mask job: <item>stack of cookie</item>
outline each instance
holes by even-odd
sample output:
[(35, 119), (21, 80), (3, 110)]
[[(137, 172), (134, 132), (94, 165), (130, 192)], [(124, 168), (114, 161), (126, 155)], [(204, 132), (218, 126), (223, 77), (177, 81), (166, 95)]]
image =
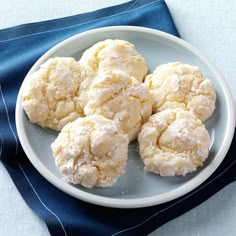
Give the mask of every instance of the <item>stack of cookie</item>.
[(79, 61), (69, 57), (57, 57), (47, 60), (36, 72), (32, 73), (28, 79), (23, 85), (22, 93), (23, 101), (22, 105), (31, 122), (53, 129), (61, 132), (51, 146), (56, 165), (63, 175), (69, 182), (91, 188), (95, 186), (104, 187), (112, 186), (124, 171), (128, 155), (128, 146), (129, 142), (138, 138), (140, 154), (145, 166), (145, 170), (164, 176), (183, 175), (193, 171), (204, 162), (208, 155), (210, 142), (209, 134), (202, 122), (211, 116), (215, 107), (216, 94), (211, 82), (203, 76), (200, 70), (196, 67), (178, 62), (161, 65), (151, 74), (147, 75), (148, 68), (144, 58), (137, 52), (134, 45), (127, 41), (108, 39), (97, 43), (85, 51)]
[(136, 50), (133, 44), (123, 40), (113, 40), (109, 39), (98, 43), (86, 50), (79, 61), (68, 57), (59, 57), (51, 58), (42, 65), (39, 70), (32, 74), (25, 84), (22, 91), (23, 101), (23, 107), (31, 122), (53, 129), (60, 132), (55, 142), (51, 145), (56, 165), (65, 178), (71, 182), (89, 188), (96, 186), (105, 187), (113, 185), (124, 171), (128, 154), (128, 142), (136, 139), (142, 125), (150, 116), (152, 112), (152, 100), (146, 85), (142, 83), (147, 73), (147, 66), (145, 60)]
[(209, 118), (212, 115), (215, 108), (216, 94), (212, 84), (210, 80), (204, 77), (202, 73), (198, 67), (178, 62), (159, 65), (152, 74), (148, 75), (145, 79), (145, 83), (147, 84), (153, 100), (153, 113), (148, 122), (144, 124), (138, 138), (140, 150), (140, 154), (145, 166), (145, 170), (153, 172), (162, 176), (166, 176), (185, 175), (196, 170), (205, 160), (208, 156), (210, 144), (210, 138), (207, 130), (202, 122)]

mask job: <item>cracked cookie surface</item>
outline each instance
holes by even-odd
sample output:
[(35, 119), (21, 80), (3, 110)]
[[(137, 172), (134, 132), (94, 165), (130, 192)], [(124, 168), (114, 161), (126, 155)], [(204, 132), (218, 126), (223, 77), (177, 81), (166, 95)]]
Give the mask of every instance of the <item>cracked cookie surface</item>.
[(191, 111), (200, 119), (204, 121), (209, 118), (212, 114), (215, 108), (216, 94), (212, 84), (210, 80), (204, 77), (202, 73), (198, 67), (185, 64), (178, 62), (174, 62), (158, 66), (153, 73), (146, 76), (145, 81), (150, 91), (153, 101), (153, 112), (155, 113), (163, 110), (167, 108), (181, 108), (186, 110)]
[(202, 166), (203, 163), (208, 156), (209, 152), (210, 138), (207, 130), (202, 122), (191, 112), (176, 108), (178, 109), (167, 109), (151, 116), (147, 122), (142, 127), (141, 131), (138, 136), (140, 155), (144, 163), (145, 170), (153, 172), (162, 176), (166, 176), (185, 175), (196, 170), (198, 166)]
[(89, 72), (89, 68), (82, 66), (74, 59), (69, 57), (55, 57), (48, 60), (40, 66), (39, 70), (31, 74), (27, 81), (23, 84), (22, 95), (23, 100), (22, 105), (31, 122), (36, 123), (44, 127), (48, 127), (58, 131), (62, 129), (65, 124), (74, 120), (79, 117), (84, 116), (78, 91), (82, 80), (89, 76), (91, 76)]
[(89, 100), (87, 104), (84, 109), (85, 115), (89, 115), (96, 114), (102, 115), (107, 118), (112, 119), (120, 125), (124, 132), (128, 134), (130, 141), (135, 139), (137, 135), (140, 130), (142, 124), (147, 121), (152, 112), (152, 103), (151, 98), (149, 92), (147, 88), (144, 83), (139, 83), (135, 78), (131, 77), (126, 73), (122, 71), (114, 70), (112, 71), (107, 71), (99, 74), (96, 78), (91, 85), (89, 93)]
[(66, 179), (68, 181), (74, 184), (79, 184), (87, 188), (91, 188), (95, 186), (104, 187), (112, 186), (123, 172), (126, 164), (128, 152), (128, 137), (114, 121), (98, 115), (94, 115), (81, 118), (79, 118), (65, 126), (51, 146), (55, 160), (56, 165), (59, 170)]
[(80, 60), (80, 64), (85, 65), (91, 67), (94, 71), (99, 72), (110, 70), (120, 70), (124, 71), (135, 78), (140, 82), (142, 82), (147, 73), (147, 67), (145, 59), (137, 52), (134, 45), (127, 41), (123, 40), (116, 39), (114, 40), (110, 39), (106, 39), (95, 44), (84, 52)]

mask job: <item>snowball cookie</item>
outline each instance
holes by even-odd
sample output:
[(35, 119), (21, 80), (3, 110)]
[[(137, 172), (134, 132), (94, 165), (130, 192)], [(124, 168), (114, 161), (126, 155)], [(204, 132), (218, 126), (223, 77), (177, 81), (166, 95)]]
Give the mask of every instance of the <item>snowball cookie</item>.
[(215, 108), (216, 94), (214, 90), (213, 86), (210, 80), (205, 78), (198, 67), (185, 64), (178, 62), (170, 63), (161, 65), (157, 67), (153, 74), (148, 75), (145, 79), (145, 82), (148, 86), (153, 99), (153, 113), (163, 110), (167, 108), (177, 108), (177, 107), (191, 111), (200, 119), (204, 121), (211, 116)]
[(203, 162), (207, 157), (209, 152), (210, 138), (207, 130), (202, 122), (191, 112), (176, 108), (178, 109), (167, 109), (151, 116), (148, 121), (143, 125), (138, 137), (139, 146), (140, 150), (140, 154), (145, 166), (145, 170), (153, 172), (162, 176), (166, 176), (185, 175), (196, 170), (198, 166), (202, 166)]
[(147, 73), (147, 66), (144, 58), (136, 51), (135, 46), (127, 41), (121, 40), (117, 40), (108, 39), (97, 43), (85, 51), (82, 56), (79, 62), (83, 65), (87, 65), (91, 67), (94, 71), (100, 71), (113, 70), (113, 69), (126, 71), (129, 75), (135, 77), (139, 82), (143, 82), (143, 80)]
[(68, 57), (56, 57), (48, 60), (43, 64), (41, 66), (38, 71), (34, 72), (23, 85), (22, 93), (23, 101), (22, 105), (31, 122), (36, 123), (44, 127), (48, 127), (55, 130), (60, 130), (69, 122), (74, 120), (79, 117), (83, 116), (83, 110), (80, 105), (78, 97), (78, 93), (81, 81), (87, 74), (86, 72), (89, 68), (81, 67), (75, 59)]
[(87, 115), (97, 114), (102, 115), (107, 118), (112, 119), (119, 123), (124, 132), (128, 134), (130, 141), (136, 139), (137, 135), (140, 130), (142, 124), (148, 119), (152, 112), (152, 103), (151, 98), (149, 92), (147, 88), (143, 83), (139, 83), (134, 77), (131, 77), (126, 73), (122, 71), (107, 71), (99, 74), (95, 79), (91, 85), (89, 92), (89, 101), (84, 109), (84, 113)]
[(128, 153), (128, 138), (114, 121), (98, 115), (93, 115), (82, 118), (79, 118), (65, 126), (51, 146), (55, 160), (56, 165), (61, 173), (65, 176), (68, 181), (74, 184), (79, 184), (87, 188), (91, 188), (95, 186), (106, 187), (113, 185), (117, 180), (120, 175), (124, 172), (124, 168), (126, 164)]

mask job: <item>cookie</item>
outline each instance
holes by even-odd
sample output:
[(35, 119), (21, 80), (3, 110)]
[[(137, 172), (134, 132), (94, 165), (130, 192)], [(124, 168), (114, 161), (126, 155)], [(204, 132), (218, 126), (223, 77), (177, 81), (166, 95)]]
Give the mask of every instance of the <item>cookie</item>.
[(145, 60), (136, 50), (134, 45), (127, 41), (115, 39), (116, 40), (108, 39), (107, 40), (101, 41), (95, 44), (84, 52), (80, 60), (79, 59), (80, 64), (85, 65), (91, 67), (94, 71), (99, 72), (110, 70), (121, 70), (127, 72), (131, 76), (135, 78), (140, 82), (143, 82), (144, 78), (147, 73), (147, 65)]
[(215, 108), (216, 94), (213, 86), (210, 80), (204, 77), (202, 73), (198, 67), (185, 64), (178, 62), (159, 65), (152, 74), (147, 75), (144, 82), (148, 85), (153, 101), (153, 112), (156, 113), (165, 109), (170, 108), (181, 108), (193, 112), (197, 117), (203, 121), (207, 119), (212, 115)]
[(84, 109), (85, 115), (99, 114), (107, 118), (112, 119), (120, 125), (124, 132), (128, 134), (130, 142), (131, 141), (137, 138), (137, 135), (140, 130), (142, 124), (148, 119), (152, 112), (152, 103), (151, 98), (149, 92), (147, 88), (143, 83), (139, 83), (135, 78), (131, 77), (126, 73), (122, 71), (116, 71), (112, 71), (100, 72), (91, 85), (89, 93), (89, 100), (87, 104)]
[(65, 126), (51, 146), (52, 151), (55, 158), (55, 162), (57, 167), (64, 177), (70, 182), (74, 184), (79, 184), (87, 188), (91, 188), (95, 186), (102, 187), (108, 187), (113, 185), (124, 171), (127, 159), (128, 151), (128, 138), (114, 121), (98, 115), (94, 115), (81, 118), (79, 118)]
[(178, 108), (176, 109), (167, 109), (151, 116), (147, 122), (142, 127), (141, 131), (138, 136), (140, 155), (144, 163), (145, 169), (147, 171), (153, 172), (162, 176), (166, 176), (185, 175), (196, 170), (198, 166), (202, 166), (209, 153), (210, 139), (208, 132), (201, 120), (196, 117), (192, 112), (186, 111)]
[(31, 122), (39, 124), (43, 127), (47, 127), (59, 131), (69, 122), (73, 121), (79, 117), (83, 117), (84, 115), (79, 98), (79, 91), (81, 82), (92, 73), (86, 72), (90, 70), (84, 66), (80, 66), (78, 62), (74, 59), (69, 57), (56, 57), (48, 60), (40, 66), (39, 70), (31, 74), (28, 79), (23, 85), (21, 92), (23, 100), (22, 105)]

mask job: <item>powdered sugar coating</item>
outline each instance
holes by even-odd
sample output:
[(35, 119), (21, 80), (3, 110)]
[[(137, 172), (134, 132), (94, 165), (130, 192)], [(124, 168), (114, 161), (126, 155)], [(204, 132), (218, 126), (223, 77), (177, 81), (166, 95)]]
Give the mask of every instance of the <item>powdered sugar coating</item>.
[(107, 118), (112, 119), (120, 125), (124, 132), (128, 134), (130, 141), (135, 139), (137, 135), (140, 130), (142, 124), (148, 119), (152, 112), (152, 103), (151, 98), (149, 92), (147, 88), (143, 83), (139, 83), (135, 78), (131, 77), (126, 73), (122, 71), (117, 71), (113, 70), (113, 71), (100, 72), (99, 74), (93, 82), (90, 88), (89, 95), (89, 100), (87, 104), (84, 109), (84, 113), (87, 115), (97, 114), (102, 115)]
[(185, 64), (178, 62), (174, 62), (158, 66), (153, 73), (149, 75), (145, 78), (145, 82), (150, 90), (151, 95), (153, 99), (153, 112), (155, 113), (163, 110), (167, 108), (180, 108), (191, 111), (199, 118), (203, 121), (209, 118), (212, 114), (215, 108), (216, 94), (212, 84), (210, 80), (204, 77), (202, 73), (198, 67)]
[(176, 109), (167, 109), (151, 116), (147, 122), (142, 127), (141, 131), (138, 136), (139, 147), (140, 149), (140, 154), (145, 166), (145, 170), (153, 172), (162, 176), (166, 176), (185, 175), (196, 170), (198, 166), (202, 166), (203, 163), (208, 156), (209, 152), (210, 140), (209, 134), (204, 125), (192, 112), (186, 111), (178, 108)]
[(51, 58), (41, 65), (39, 70), (30, 75), (30, 78), (23, 84), (22, 93), (23, 100), (22, 105), (31, 122), (36, 123), (44, 127), (48, 127), (58, 131), (62, 129), (67, 123), (72, 121), (79, 117), (84, 116), (83, 110), (81, 106), (81, 102), (79, 98), (79, 91), (81, 82), (94, 73), (89, 71), (90, 69), (80, 65), (74, 58), (68, 57), (54, 57), (56, 58)]
[(104, 187), (112, 186), (123, 172), (126, 164), (128, 152), (128, 138), (114, 121), (98, 115), (93, 115), (82, 118), (79, 118), (72, 122), (67, 124), (61, 131), (56, 139), (51, 146), (55, 160), (56, 165), (61, 173), (63, 174), (68, 181), (74, 184), (79, 184), (87, 188), (91, 188), (95, 186)]
[(134, 45), (127, 41), (115, 39), (115, 40), (110, 39), (106, 39), (95, 44), (84, 52), (80, 60), (80, 64), (85, 65), (91, 67), (94, 71), (99, 72), (110, 70), (120, 70), (124, 71), (135, 78), (140, 82), (142, 82), (147, 73), (147, 66), (145, 60), (136, 50)]

